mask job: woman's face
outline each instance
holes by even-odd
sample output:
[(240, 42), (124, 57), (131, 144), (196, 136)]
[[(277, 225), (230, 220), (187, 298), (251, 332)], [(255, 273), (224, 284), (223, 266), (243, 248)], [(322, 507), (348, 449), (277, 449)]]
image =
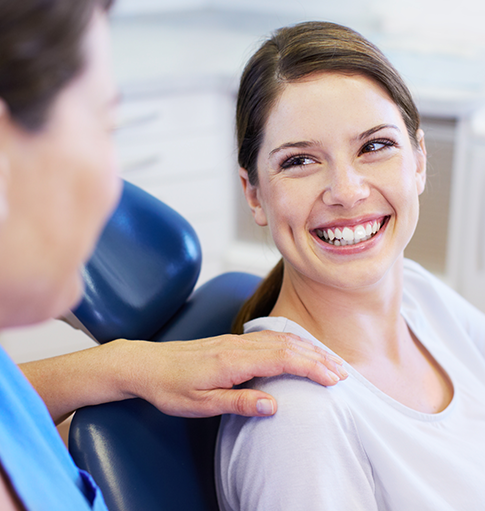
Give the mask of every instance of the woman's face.
[(118, 199), (122, 184), (117, 176), (111, 132), (113, 127), (117, 93), (111, 74), (107, 21), (105, 15), (96, 12), (85, 37), (83, 48), (86, 59), (84, 70), (61, 91), (51, 108), (46, 124), (40, 131), (33, 133), (23, 130), (10, 117), (4, 104), (0, 116), (0, 193), (5, 210), (0, 226), (0, 326), (10, 326), (30, 323), (59, 315), (75, 304), (81, 295), (82, 283), (79, 270), (82, 264), (90, 255), (97, 237)]
[(419, 148), (413, 146), (398, 108), (380, 86), (364, 76), (322, 73), (287, 85), (270, 113), (258, 157), (258, 186), (249, 185), (246, 171), (241, 170), (243, 188), (258, 225), (269, 225), (274, 240), (286, 262), (285, 267), (290, 275), (339, 288), (360, 288), (378, 282), (401, 256), (414, 231), (418, 217), (418, 196), (424, 189), (426, 160), (422, 131), (418, 132)]

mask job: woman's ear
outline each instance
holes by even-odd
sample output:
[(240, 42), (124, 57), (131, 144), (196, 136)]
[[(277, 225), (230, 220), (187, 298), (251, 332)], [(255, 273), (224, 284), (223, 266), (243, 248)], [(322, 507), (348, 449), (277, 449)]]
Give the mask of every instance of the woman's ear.
[(418, 143), (418, 147), (415, 151), (416, 157), (416, 181), (418, 194), (420, 194), (424, 191), (426, 183), (427, 154), (426, 149), (424, 137), (424, 133), (422, 129), (418, 129), (416, 134), (416, 138)]
[(259, 196), (259, 190), (258, 186), (251, 184), (249, 180), (248, 173), (245, 169), (241, 168), (239, 170), (239, 174), (244, 194), (247, 202), (252, 212), (255, 222), (260, 226), (265, 226), (269, 223), (267, 223), (266, 215), (263, 209)]

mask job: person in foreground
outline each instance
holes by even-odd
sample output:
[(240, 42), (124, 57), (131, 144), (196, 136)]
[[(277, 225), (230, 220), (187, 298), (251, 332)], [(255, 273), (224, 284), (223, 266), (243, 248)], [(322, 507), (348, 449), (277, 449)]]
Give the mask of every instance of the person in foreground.
[[(114, 157), (111, 136), (118, 93), (111, 77), (107, 15), (111, 0), (0, 0), (0, 328), (24, 325), (61, 315), (78, 301), (82, 289), (80, 268), (92, 251), (98, 235), (117, 202), (121, 188)], [(44, 400), (47, 407), (4, 351), (0, 348), (0, 509), (57, 510), (106, 509), (101, 494), (87, 474), (76, 469), (52, 423), (80, 406), (138, 396), (145, 398), (167, 413), (189, 416), (215, 415), (225, 411), (254, 415), (266, 415), (276, 412), (276, 400), (264, 392), (232, 390), (232, 386), (255, 376), (288, 372), (308, 376), (322, 384), (334, 384), (339, 378), (339, 360), (297, 336), (267, 333), (223, 337), (184, 343), (156, 343), (119, 340), (91, 350), (21, 366)]]
[(404, 258), (403, 251), (413, 234), (418, 218), (418, 197), (425, 188), (426, 152), (418, 112), (401, 78), (377, 48), (351, 29), (325, 22), (309, 22), (278, 30), (250, 59), (241, 78), (237, 110), (240, 174), (246, 198), (257, 224), (268, 225), (283, 259), (241, 311), (238, 329), (245, 322), (246, 333), (269, 329), (301, 335), (342, 357), (350, 378), (331, 389), (318, 386), (306, 379), (288, 375), (255, 379), (247, 387), (272, 393), (280, 403), (276, 415), (266, 418), (224, 416), (218, 441), (217, 482), (220, 505), (222, 510), (332, 510), (438, 510), (481, 509), (485, 500), (483, 473), (485, 465), (485, 316), (417, 264)]

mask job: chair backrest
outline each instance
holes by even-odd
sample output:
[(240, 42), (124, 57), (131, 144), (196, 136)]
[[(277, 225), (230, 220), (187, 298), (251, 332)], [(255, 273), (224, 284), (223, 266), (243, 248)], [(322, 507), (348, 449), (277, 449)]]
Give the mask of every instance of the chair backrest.
[[(106, 228), (93, 256), (85, 269), (86, 293), (81, 304), (73, 313), (101, 341), (120, 337), (140, 339), (147, 338), (160, 342), (171, 340), (187, 340), (218, 335), (230, 332), (231, 325), (241, 305), (254, 291), (259, 282), (259, 277), (240, 273), (223, 274), (203, 285), (186, 300), (194, 274), (198, 274), (201, 259), (192, 255), (199, 245), (190, 238), (196, 234), (182, 221), (183, 234), (177, 234), (177, 226), (166, 229), (167, 218), (174, 218), (171, 210), (132, 185), (125, 184), (125, 191), (118, 209)], [(83, 408), (76, 413), (71, 425), (69, 443), (71, 454), (79, 467), (88, 471), (100, 486), (110, 511), (165, 510), (216, 511), (217, 506), (214, 482), (214, 451), (219, 419), (186, 419), (165, 415), (144, 400), (135, 399)], [(146, 258), (150, 260), (151, 278), (158, 279), (154, 292), (152, 280), (147, 284), (152, 293), (144, 291)], [(181, 284), (173, 283), (168, 268), (182, 268), (183, 279), (177, 271), (173, 278)], [(138, 237), (143, 240), (139, 247), (131, 248), (125, 245), (138, 242)], [(134, 218), (141, 209), (145, 218), (144, 222)], [(132, 286), (136, 286), (136, 305), (131, 297)], [(177, 258), (181, 252), (184, 261), (171, 261), (171, 254)], [(183, 247), (175, 250), (171, 240)], [(188, 251), (183, 244), (194, 247)], [(161, 234), (155, 234), (161, 224)], [(147, 257), (143, 254), (145, 250), (151, 254)]]
[(100, 343), (123, 337), (129, 339), (149, 339), (166, 323), (185, 302), (195, 286), (201, 267), (201, 249), (196, 233), (184, 218), (169, 207), (143, 190), (128, 182), (124, 182), (120, 203), (106, 226), (89, 261), (83, 271), (85, 290), (82, 300), (72, 312), (87, 331)]

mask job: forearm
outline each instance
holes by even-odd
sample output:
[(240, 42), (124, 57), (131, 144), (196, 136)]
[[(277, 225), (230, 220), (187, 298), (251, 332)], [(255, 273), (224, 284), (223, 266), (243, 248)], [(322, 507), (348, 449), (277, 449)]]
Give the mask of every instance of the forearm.
[(107, 344), (73, 353), (43, 360), (20, 364), (20, 368), (44, 401), (55, 423), (59, 423), (72, 412), (80, 407), (133, 397), (126, 388), (126, 372), (131, 370), (128, 365), (129, 359), (122, 354), (130, 341), (118, 340)]
[(294, 336), (271, 332), (260, 332), (239, 336), (226, 335), (218, 337), (192, 341), (155, 342), (118, 340), (80, 352), (21, 365), (21, 369), (45, 402), (55, 422), (59, 422), (73, 411), (80, 407), (135, 397), (144, 398), (166, 414), (190, 417), (212, 416), (227, 413), (264, 416), (274, 414), (277, 406), (274, 398), (261, 391), (237, 390), (232, 387), (258, 376), (272, 376), (284, 373), (289, 373), (310, 378), (323, 385), (334, 385), (339, 379), (347, 377), (340, 364), (322, 350)]

